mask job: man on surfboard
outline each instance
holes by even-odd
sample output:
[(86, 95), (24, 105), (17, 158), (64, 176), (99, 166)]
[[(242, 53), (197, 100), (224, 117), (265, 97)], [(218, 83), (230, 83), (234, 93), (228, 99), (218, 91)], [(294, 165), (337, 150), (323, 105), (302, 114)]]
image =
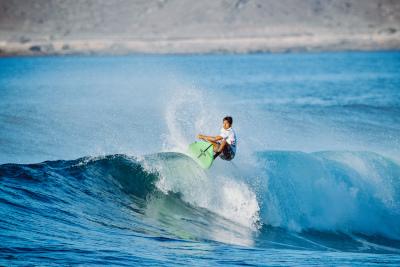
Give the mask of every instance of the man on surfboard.
[(220, 156), (221, 159), (229, 161), (235, 157), (237, 140), (236, 135), (232, 127), (233, 122), (232, 117), (228, 116), (223, 119), (223, 126), (218, 136), (208, 136), (200, 134), (197, 136), (198, 138), (211, 143), (213, 145), (214, 155), (214, 159)]

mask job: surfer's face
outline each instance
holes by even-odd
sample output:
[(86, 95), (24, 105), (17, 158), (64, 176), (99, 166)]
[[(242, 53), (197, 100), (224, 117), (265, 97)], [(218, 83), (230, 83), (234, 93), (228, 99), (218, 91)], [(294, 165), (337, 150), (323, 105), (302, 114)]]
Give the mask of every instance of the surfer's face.
[(223, 123), (223, 128), (225, 129), (229, 129), (231, 126), (227, 120), (224, 120)]

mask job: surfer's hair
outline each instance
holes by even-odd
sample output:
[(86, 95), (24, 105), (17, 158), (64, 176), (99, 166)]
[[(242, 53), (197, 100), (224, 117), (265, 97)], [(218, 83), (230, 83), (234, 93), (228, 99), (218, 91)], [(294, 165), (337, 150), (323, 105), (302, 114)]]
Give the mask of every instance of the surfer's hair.
[(227, 121), (231, 126), (233, 122), (233, 121), (232, 117), (228, 116), (227, 116), (225, 117), (224, 117), (223, 121)]

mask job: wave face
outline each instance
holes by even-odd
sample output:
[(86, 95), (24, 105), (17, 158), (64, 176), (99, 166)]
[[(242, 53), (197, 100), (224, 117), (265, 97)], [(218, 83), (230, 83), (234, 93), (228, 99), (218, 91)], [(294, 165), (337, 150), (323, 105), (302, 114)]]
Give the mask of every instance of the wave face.
[[(28, 249), (34, 253), (46, 249), (41, 245), (50, 243), (69, 247), (78, 245), (89, 251), (97, 242), (112, 243), (115, 235), (132, 235), (136, 238), (145, 237), (153, 240), (205, 240), (265, 248), (291, 248), (313, 250), (381, 251), (386, 252), (400, 251), (399, 225), (399, 180), (400, 166), (388, 159), (373, 153), (363, 152), (323, 152), (306, 154), (301, 152), (265, 151), (257, 154), (260, 166), (264, 167), (264, 179), (253, 179), (249, 185), (238, 178), (212, 177), (187, 156), (180, 153), (170, 152), (153, 154), (140, 158), (116, 155), (67, 161), (50, 161), (37, 164), (5, 164), (0, 166), (1, 199), (0, 224), (3, 237), (16, 235), (15, 239), (5, 239), (0, 250), (18, 252)], [(26, 239), (40, 240), (26, 247)], [(70, 239), (80, 239), (70, 243)]]
[[(0, 251), (19, 252), (27, 248), (23, 241), (29, 239), (42, 240), (28, 248), (34, 252), (40, 251), (43, 243), (52, 243), (69, 247), (77, 245), (87, 247), (88, 251), (98, 242), (112, 243), (114, 232), (121, 235), (145, 236), (156, 241), (160, 239), (171, 240), (179, 239), (188, 240), (211, 240), (243, 245), (251, 245), (258, 213), (258, 204), (254, 194), (243, 183), (228, 179), (213, 180), (208, 178), (203, 170), (188, 156), (178, 153), (158, 153), (139, 159), (121, 155), (113, 155), (95, 158), (83, 158), (71, 161), (49, 161), (37, 164), (8, 164), (0, 165), (0, 204), (0, 225), (3, 237), (17, 235), (15, 239), (6, 239), (0, 246)], [(83, 238), (70, 243), (70, 239)], [(102, 229), (106, 233), (96, 233)], [(89, 236), (81, 236), (87, 231)]]

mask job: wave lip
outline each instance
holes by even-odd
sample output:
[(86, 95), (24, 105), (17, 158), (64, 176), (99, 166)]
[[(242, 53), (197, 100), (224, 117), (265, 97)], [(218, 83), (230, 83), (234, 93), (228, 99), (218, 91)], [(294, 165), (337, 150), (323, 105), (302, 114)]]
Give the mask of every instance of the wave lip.
[(400, 239), (400, 166), (396, 162), (372, 152), (360, 152), (332, 151), (308, 153), (289, 151), (265, 151), (257, 154), (267, 179), (261, 185), (261, 219), (268, 224), (297, 231), (312, 229), (322, 231), (336, 231), (374, 235), (381, 235), (389, 238)]
[(219, 215), (239, 224), (252, 229), (256, 229), (258, 224), (259, 219), (258, 215), (259, 209), (258, 202), (255, 194), (247, 184), (231, 177), (221, 176), (216, 177), (205, 171), (190, 157), (180, 153), (172, 152), (165, 152), (147, 156), (143, 162), (144, 166), (151, 171), (155, 171), (159, 174), (160, 178), (156, 183), (156, 187), (167, 195), (168, 192), (179, 193), (184, 201), (194, 206), (204, 208)]

